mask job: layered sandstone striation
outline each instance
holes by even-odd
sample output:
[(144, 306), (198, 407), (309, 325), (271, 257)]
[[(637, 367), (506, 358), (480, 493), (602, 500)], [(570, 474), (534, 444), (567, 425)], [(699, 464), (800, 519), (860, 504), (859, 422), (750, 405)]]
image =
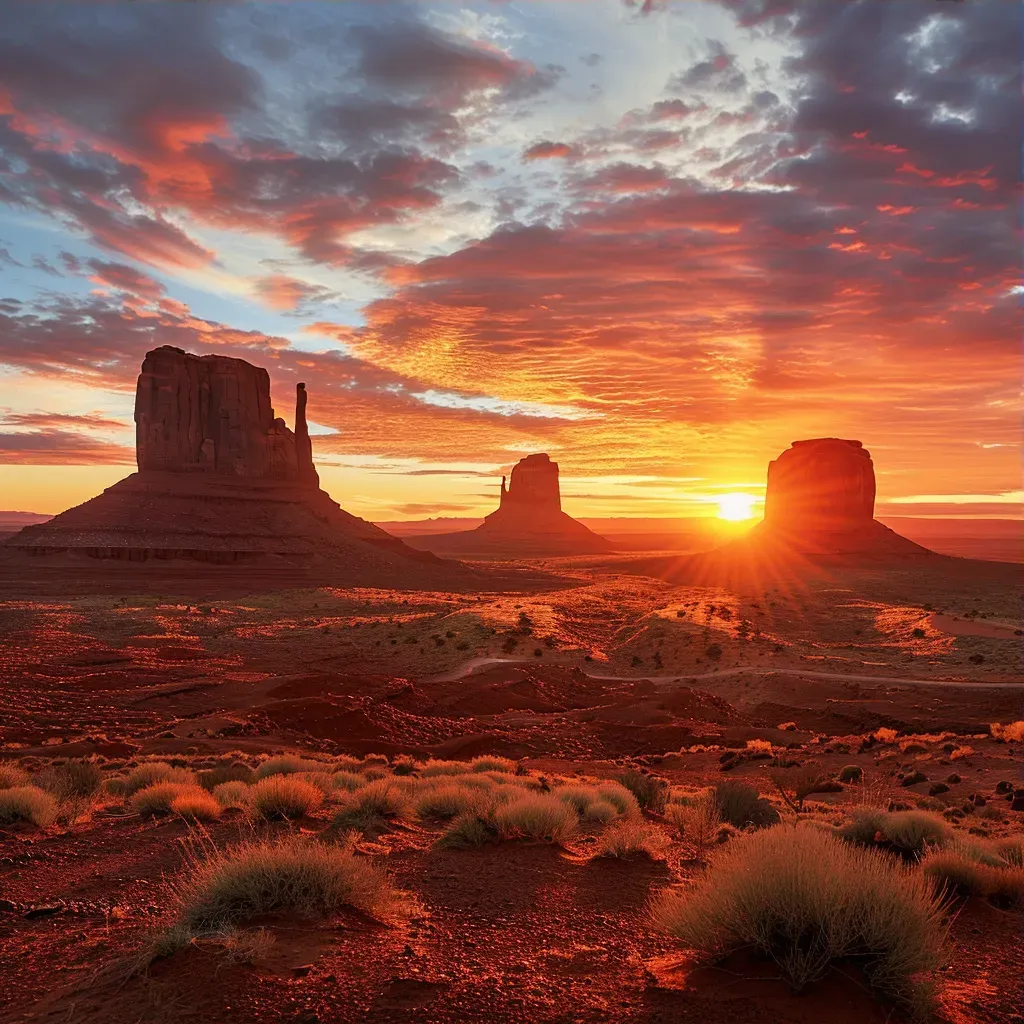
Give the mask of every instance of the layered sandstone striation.
[(379, 528), (346, 512), (319, 486), (306, 419), (307, 391), (298, 383), (294, 433), (271, 406), (269, 374), (241, 359), (213, 355), (197, 356), (166, 345), (147, 354), (138, 381), (135, 410), (138, 470), (92, 499), (42, 524), (26, 527), (7, 542), (8, 547), (40, 555), (70, 553), (133, 561), (186, 558), (200, 561), (229, 562), (271, 556), (296, 564), (323, 560), (341, 566), (364, 579), (400, 583), (411, 561), (425, 565), (432, 557), (415, 551)]
[(411, 545), (435, 552), (490, 555), (559, 555), (611, 551), (610, 543), (561, 510), (558, 464), (545, 452), (525, 456), (514, 466), (508, 478), (502, 478), (498, 509), (486, 516), (483, 524), (474, 530), (448, 534), (426, 535), (407, 539)]
[(135, 410), (137, 463), (140, 471), (205, 473), (259, 479), (294, 480), (318, 484), (305, 418), (306, 398), (305, 384), (298, 384), (294, 434), (281, 418), (276, 417), (271, 401), (268, 371), (240, 359), (215, 355), (197, 356), (167, 345), (147, 353), (137, 383)]

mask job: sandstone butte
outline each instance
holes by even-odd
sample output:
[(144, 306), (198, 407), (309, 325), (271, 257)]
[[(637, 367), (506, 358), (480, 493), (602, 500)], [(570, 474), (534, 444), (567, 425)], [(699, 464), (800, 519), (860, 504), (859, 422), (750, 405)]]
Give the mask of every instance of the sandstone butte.
[(607, 552), (613, 547), (608, 541), (562, 511), (561, 507), (558, 465), (545, 452), (525, 456), (513, 468), (508, 478), (502, 478), (498, 508), (486, 516), (483, 524), (471, 531), (411, 537), (409, 543), (427, 550), (443, 553), (522, 556), (551, 556)]
[(909, 556), (927, 554), (927, 550), (899, 535), (874, 519), (876, 485), (872, 458), (860, 441), (828, 437), (796, 441), (768, 466), (764, 521), (751, 531), (750, 541), (775, 546), (805, 555), (848, 555)]
[(432, 571), (460, 572), (462, 567), (414, 550), (376, 526), (344, 511), (319, 485), (306, 420), (306, 385), (297, 384), (294, 433), (272, 409), (268, 371), (240, 359), (214, 355), (197, 356), (165, 345), (146, 354), (137, 385), (135, 408), (137, 471), (91, 499), (41, 524), (28, 526), (8, 540), (7, 548), (38, 556), (70, 554), (129, 561), (188, 559), (214, 563), (272, 559), (298, 565), (325, 561), (367, 574), (366, 583), (398, 582), (414, 568), (417, 579)]

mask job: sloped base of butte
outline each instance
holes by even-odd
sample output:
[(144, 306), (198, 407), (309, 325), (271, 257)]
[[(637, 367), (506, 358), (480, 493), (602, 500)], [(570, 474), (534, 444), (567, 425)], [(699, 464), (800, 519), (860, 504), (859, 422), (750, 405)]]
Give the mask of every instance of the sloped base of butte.
[(94, 498), (42, 524), (27, 527), (6, 542), (9, 555), (81, 555), (92, 559), (125, 561), (176, 560), (221, 563), (249, 562), (336, 567), (356, 581), (371, 586), (415, 582), (442, 585), (449, 576), (468, 573), (466, 568), (411, 548), (372, 524), (346, 512), (323, 490), (293, 482), (223, 476), (148, 471), (129, 475)]
[(607, 553), (613, 549), (611, 543), (562, 511), (551, 511), (525, 519), (521, 516), (506, 515), (503, 509), (489, 515), (480, 527), (470, 531), (410, 537), (406, 539), (410, 546), (435, 553), (468, 556), (478, 555), (496, 557), (548, 557), (579, 554)]

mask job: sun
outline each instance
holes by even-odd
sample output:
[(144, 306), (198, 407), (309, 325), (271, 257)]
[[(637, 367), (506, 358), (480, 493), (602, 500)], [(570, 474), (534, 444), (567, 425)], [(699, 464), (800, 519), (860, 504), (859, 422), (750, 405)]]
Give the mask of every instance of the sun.
[(718, 499), (718, 518), (729, 521), (743, 521), (753, 517), (753, 508), (757, 500), (755, 496), (741, 492), (731, 492), (720, 495)]

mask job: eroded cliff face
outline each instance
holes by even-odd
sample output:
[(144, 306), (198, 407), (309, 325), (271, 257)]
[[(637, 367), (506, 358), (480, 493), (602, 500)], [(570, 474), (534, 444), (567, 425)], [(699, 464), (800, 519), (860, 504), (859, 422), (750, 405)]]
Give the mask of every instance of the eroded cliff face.
[(503, 477), (499, 508), (508, 516), (534, 517), (561, 512), (558, 464), (552, 461), (545, 452), (524, 457), (512, 468), (507, 489)]
[(283, 419), (275, 417), (270, 397), (270, 379), (266, 370), (236, 358), (212, 355), (196, 356), (168, 345), (147, 353), (138, 379), (135, 408), (137, 460), (140, 471), (207, 473), (230, 476), (318, 483), (305, 421), (306, 392), (302, 383), (297, 387), (296, 434), (287, 428)]
[(872, 521), (874, 512), (875, 480), (872, 460), (860, 441), (834, 438), (819, 438), (793, 442), (790, 448), (769, 464), (765, 505), (765, 523), (769, 528), (787, 531), (835, 532), (863, 527)]

